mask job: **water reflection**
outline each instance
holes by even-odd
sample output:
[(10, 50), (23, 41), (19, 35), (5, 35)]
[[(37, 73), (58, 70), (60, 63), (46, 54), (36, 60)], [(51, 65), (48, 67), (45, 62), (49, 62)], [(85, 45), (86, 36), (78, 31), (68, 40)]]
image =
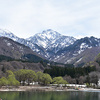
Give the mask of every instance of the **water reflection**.
[(100, 92), (0, 92), (0, 98), (2, 98), (4, 100), (100, 100)]

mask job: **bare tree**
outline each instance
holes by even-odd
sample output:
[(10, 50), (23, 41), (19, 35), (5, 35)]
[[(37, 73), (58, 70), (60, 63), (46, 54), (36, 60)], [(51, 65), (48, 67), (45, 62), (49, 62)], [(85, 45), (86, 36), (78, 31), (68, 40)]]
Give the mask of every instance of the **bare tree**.
[(84, 76), (80, 76), (78, 80), (79, 82), (79, 84), (84, 84), (86, 79), (86, 77)]
[(76, 79), (72, 78), (71, 77), (71, 76), (66, 75), (63, 77), (65, 81), (66, 80), (68, 83), (72, 84), (76, 84)]
[(90, 83), (93, 83), (97, 85), (98, 84), (99, 76), (98, 72), (94, 71), (94, 72), (89, 73), (90, 81)]

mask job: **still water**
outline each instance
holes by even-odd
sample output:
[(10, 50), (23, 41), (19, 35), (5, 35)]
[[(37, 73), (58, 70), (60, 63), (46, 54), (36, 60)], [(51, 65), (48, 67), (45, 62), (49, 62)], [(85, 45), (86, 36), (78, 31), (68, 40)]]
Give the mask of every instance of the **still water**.
[(0, 92), (0, 98), (2, 98), (2, 100), (100, 100), (100, 92), (76, 92), (78, 91), (70, 92), (63, 92), (59, 91), (61, 92)]

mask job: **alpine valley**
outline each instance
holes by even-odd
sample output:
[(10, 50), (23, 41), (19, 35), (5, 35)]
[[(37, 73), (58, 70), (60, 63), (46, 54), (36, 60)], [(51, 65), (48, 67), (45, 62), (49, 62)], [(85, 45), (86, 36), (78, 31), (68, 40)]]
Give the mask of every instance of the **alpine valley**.
[[(96, 56), (100, 53), (100, 39), (92, 36), (90, 37), (86, 37), (79, 39), (74, 38), (74, 37), (62, 35), (59, 33), (50, 29), (46, 30), (41, 33), (38, 33), (33, 36), (30, 37), (25, 39), (21, 38), (20, 38), (16, 36), (12, 33), (8, 31), (0, 29), (0, 37), (6, 37), (12, 39), (12, 40), (29, 47), (33, 50), (32, 51), (28, 50), (33, 53), (33, 52), (40, 57), (47, 59), (47, 60), (61, 63), (66, 64), (73, 64), (77, 67), (82, 66), (87, 63), (91, 61), (94, 61)], [(10, 42), (7, 40), (4, 41), (7, 43), (7, 46), (12, 46)], [(18, 58), (22, 57), (20, 53), (20, 57)], [(17, 57), (15, 54), (14, 57)], [(12, 49), (14, 47), (13, 45)], [(9, 54), (8, 55), (9, 57)]]

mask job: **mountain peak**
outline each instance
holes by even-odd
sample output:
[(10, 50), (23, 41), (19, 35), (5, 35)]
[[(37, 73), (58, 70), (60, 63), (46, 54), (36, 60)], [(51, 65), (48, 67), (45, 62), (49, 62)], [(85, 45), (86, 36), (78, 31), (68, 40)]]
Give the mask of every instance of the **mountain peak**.
[(11, 34), (11, 32), (5, 29), (6, 30), (0, 29), (0, 36), (2, 33), (2, 37), (4, 35)]
[[(77, 40), (73, 37), (61, 35), (61, 34), (51, 29), (46, 29), (48, 30), (44, 30), (43, 32), (36, 34), (33, 36), (27, 39), (28, 40), (32, 43), (34, 43), (41, 47), (47, 49), (45, 50), (49, 51), (53, 53), (57, 53), (59, 50), (59, 49), (69, 46), (69, 45), (75, 43), (73, 42)], [(47, 55), (49, 54), (48, 52)]]
[(46, 30), (41, 33), (40, 33), (42, 37), (43, 35), (45, 39), (46, 38), (53, 40), (56, 38), (58, 38), (62, 35), (57, 32), (50, 29), (49, 29), (47, 30)]
[(49, 29), (45, 30), (44, 31), (50, 32), (55, 30)]
[(0, 29), (0, 37), (5, 37), (13, 39), (15, 41), (17, 41), (19, 38), (11, 32), (5, 29), (6, 30)]
[(61, 34), (51, 29), (46, 29), (48, 30), (45, 30), (41, 33), (44, 34), (42, 33), (52, 34), (50, 33), (55, 34)]

